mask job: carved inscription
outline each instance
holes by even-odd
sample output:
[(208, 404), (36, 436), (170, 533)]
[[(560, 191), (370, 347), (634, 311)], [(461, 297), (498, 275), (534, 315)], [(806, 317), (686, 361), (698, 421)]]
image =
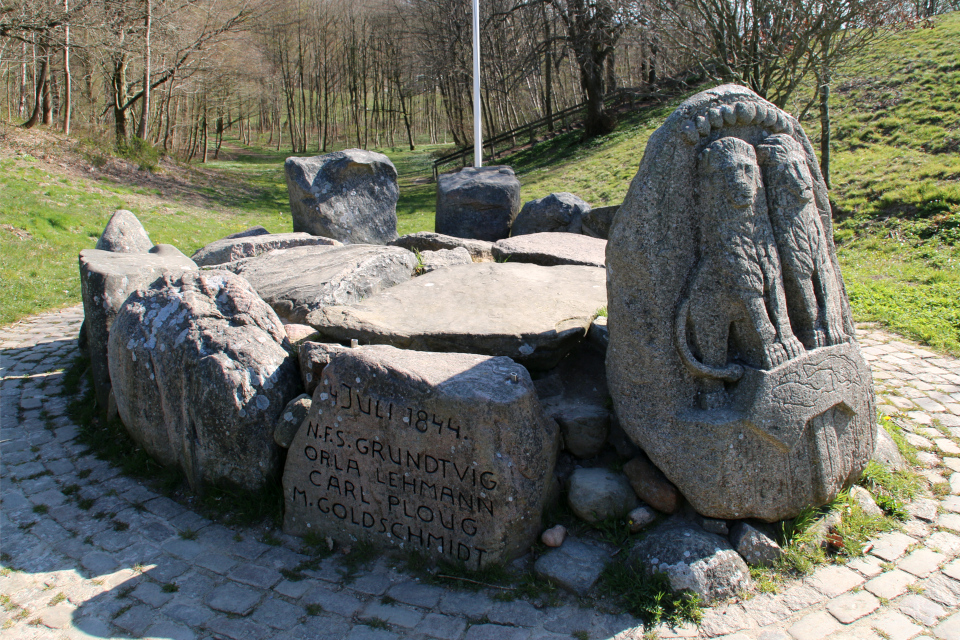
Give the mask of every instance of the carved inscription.
[[(290, 456), (302, 456), (307, 482), (292, 485), (292, 502), (304, 509), (313, 509), (353, 527), (380, 535), (399, 546), (450, 557), (479, 568), (487, 550), (477, 538), (486, 520), (496, 518), (499, 481), (495, 471), (477, 462), (450, 455), (458, 441), (469, 437), (459, 417), (436, 412), (427, 407), (406, 405), (402, 402), (365, 395), (343, 382), (338, 389), (320, 392), (316, 397), (328, 408), (314, 411), (303, 426), (302, 446), (290, 451)], [(390, 433), (412, 432), (439, 436), (435, 447), (429, 450), (396, 444), (404, 440), (389, 437)], [(349, 421), (343, 418), (352, 411), (355, 415)]]

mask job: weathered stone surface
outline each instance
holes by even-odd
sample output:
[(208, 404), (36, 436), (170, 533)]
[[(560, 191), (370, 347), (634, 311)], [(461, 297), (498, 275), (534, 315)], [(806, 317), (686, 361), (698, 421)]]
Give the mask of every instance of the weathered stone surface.
[(411, 278), (418, 263), (412, 253), (401, 248), (362, 244), (336, 247), (322, 246), (307, 246), (274, 250), (257, 257), (226, 264), (220, 267), (244, 277), (264, 300), (281, 316), (294, 323), (304, 323), (310, 313), (326, 306), (352, 304)]
[(637, 499), (625, 475), (603, 468), (579, 468), (574, 471), (569, 480), (568, 502), (575, 515), (588, 522), (595, 523), (612, 517), (617, 518), (624, 516), (637, 506)]
[(274, 441), (280, 448), (288, 449), (297, 431), (306, 419), (312, 404), (311, 396), (307, 394), (301, 394), (288, 403), (277, 419), (273, 435)]
[(543, 198), (526, 202), (511, 223), (511, 236), (517, 236), (545, 232), (563, 232), (575, 234), (581, 233), (581, 223), (583, 218), (590, 210), (590, 205), (574, 194), (566, 192), (548, 194)]
[(402, 348), (429, 351), (449, 351), (508, 356), (525, 365), (536, 368), (550, 368), (583, 338), (596, 309), (606, 304), (603, 269), (576, 266), (544, 267), (528, 264), (481, 263), (438, 270), (393, 287), (352, 306), (324, 307), (310, 314), (306, 321), (331, 340), (344, 341), (354, 338), (365, 344), (389, 344)]
[(875, 441), (875, 448), (871, 459), (893, 470), (902, 470), (906, 468), (906, 462), (899, 450), (896, 443), (884, 427), (877, 425)]
[(166, 274), (149, 288), (130, 295), (118, 313), (111, 328), (108, 351), (111, 378), (120, 416), (133, 439), (162, 464), (179, 466), (195, 490), (208, 483), (226, 483), (257, 490), (278, 471), (279, 451), (273, 441), (273, 425), (284, 406), (301, 391), (299, 377), (280, 320), (244, 279), (226, 271), (187, 272), (178, 275)]
[(325, 369), (321, 385), (315, 390), (310, 414), (290, 446), (283, 478), (285, 501), (284, 531), (297, 536), (316, 531), (348, 545), (352, 539), (364, 539), (378, 546), (417, 550), (430, 557), (462, 563), (471, 568), (509, 560), (523, 552), (540, 533), (540, 517), (555, 460), (558, 434), (555, 425), (544, 417), (527, 370), (507, 359), (466, 354), (405, 351), (386, 346), (365, 346), (339, 353)]
[(114, 212), (94, 248), (98, 250), (122, 253), (132, 253), (141, 254), (146, 253), (154, 246), (148, 234), (136, 216), (130, 211), (121, 209)]
[(110, 380), (107, 357), (107, 350), (110, 328), (119, 309), (130, 294), (138, 288), (145, 287), (161, 276), (165, 271), (178, 272), (185, 270), (196, 270), (197, 266), (192, 261), (171, 245), (157, 245), (149, 254), (96, 250), (81, 250), (79, 257), (79, 266), (84, 314), (83, 328), (99, 405), (106, 408), (110, 389)]
[(650, 460), (647, 456), (641, 453), (625, 464), (623, 470), (637, 496), (642, 500), (657, 510), (667, 514), (673, 514), (679, 507), (680, 495), (676, 488)]
[(520, 183), (509, 166), (488, 166), (479, 168), (467, 167), (458, 172), (441, 175), (438, 180), (435, 228), (438, 233), (456, 237), (493, 241), (509, 236), (510, 224), (520, 209)]
[(323, 238), (304, 233), (283, 233), (279, 234), (262, 234), (249, 236), (229, 237), (214, 241), (198, 250), (191, 258), (200, 266), (220, 265), (248, 258), (255, 257), (273, 250), (305, 246), (339, 246), (343, 243), (327, 238)]
[(419, 258), (420, 263), (418, 269), (423, 273), (428, 273), (442, 268), (466, 264), (471, 264), (473, 261), (471, 254), (465, 247), (458, 247), (454, 249), (442, 249), (434, 251), (427, 250), (420, 253)]
[(294, 348), (298, 349), (300, 344), (306, 341), (310, 341), (319, 338), (319, 333), (312, 326), (294, 323), (284, 323), (283, 325), (289, 341)]
[(776, 562), (782, 554), (782, 549), (774, 539), (759, 529), (743, 521), (738, 521), (732, 527), (730, 533), (730, 543), (749, 565), (762, 565), (769, 566)]
[(466, 238), (455, 237), (438, 233), (424, 231), (405, 235), (388, 244), (402, 247), (412, 251), (436, 251), (444, 249), (455, 249), (461, 247), (466, 248), (470, 254), (474, 262), (480, 262), (493, 261), (492, 250), (493, 242)]
[(548, 414), (557, 421), (560, 426), (565, 450), (580, 458), (589, 458), (600, 452), (606, 442), (609, 430), (610, 418), (610, 413), (604, 406), (578, 402), (562, 402), (555, 405), (551, 405), (546, 409)]
[(859, 351), (832, 241), (831, 210), (814, 152), (798, 121), (743, 87), (728, 85), (700, 93), (684, 102), (650, 139), (638, 172), (611, 229), (607, 255), (610, 344), (606, 361), (611, 392), (621, 425), (702, 515), (727, 519), (753, 517), (772, 522), (797, 515), (803, 508), (828, 502), (860, 475), (873, 450), (875, 413), (871, 374)]
[(302, 343), (298, 354), (301, 376), (306, 393), (312, 396), (313, 392), (319, 384), (323, 370), (330, 362), (334, 356), (346, 350), (342, 345), (331, 343), (308, 342)]
[(545, 232), (519, 236), (497, 241), (493, 248), (493, 255), (497, 261), (527, 262), (544, 266), (567, 265), (577, 265), (603, 267), (605, 262), (606, 241), (577, 234), (553, 232)]
[(581, 596), (586, 595), (596, 582), (609, 559), (609, 554), (600, 547), (571, 538), (568, 538), (560, 547), (547, 552), (538, 559), (534, 565), (535, 575), (552, 582), (564, 589)]
[(742, 558), (725, 539), (678, 519), (670, 519), (651, 530), (631, 551), (631, 558), (639, 562), (643, 569), (653, 572), (664, 572), (668, 577), (673, 590), (690, 590), (700, 595), (702, 600), (708, 604), (720, 599), (735, 596), (739, 591), (749, 589), (751, 585), (749, 569)]
[(294, 230), (335, 239), (347, 243), (385, 244), (397, 238), (396, 204), (399, 196), (396, 168), (386, 155), (356, 148), (309, 158), (288, 157), (284, 166), (293, 220)]
[(224, 237), (223, 239), (235, 239), (265, 235), (270, 233), (266, 228), (260, 225), (256, 225), (245, 230)]
[(593, 208), (583, 216), (581, 232), (586, 235), (607, 240), (613, 220), (621, 205), (608, 206)]

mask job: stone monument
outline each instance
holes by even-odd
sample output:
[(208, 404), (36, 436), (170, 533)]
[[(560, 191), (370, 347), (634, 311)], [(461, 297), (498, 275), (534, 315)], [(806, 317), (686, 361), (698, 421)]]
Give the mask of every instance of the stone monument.
[(363, 539), (381, 547), (396, 547), (464, 565), (471, 569), (506, 562), (524, 552), (540, 533), (541, 515), (552, 479), (558, 443), (557, 424), (545, 418), (527, 370), (508, 358), (458, 353), (432, 353), (403, 350), (388, 346), (366, 346), (337, 353), (323, 372), (321, 382), (314, 392), (310, 412), (291, 443), (283, 476), (285, 503), (284, 531), (301, 536), (311, 532), (330, 537), (346, 546)]
[(684, 102), (651, 137), (638, 172), (610, 230), (607, 258), (610, 344), (606, 361), (610, 387), (621, 425), (701, 514), (715, 518), (757, 518), (770, 521), (796, 516), (805, 506), (825, 504), (860, 475), (873, 450), (875, 413), (871, 375), (858, 346), (832, 240), (831, 213), (827, 191), (810, 143), (797, 120), (742, 86), (726, 85), (700, 93)]
[(435, 225), (436, 233), (462, 238), (495, 241), (509, 236), (511, 222), (516, 217), (520, 207), (520, 183), (510, 166), (487, 166), (483, 167), (465, 167), (458, 172), (441, 175), (438, 180)]

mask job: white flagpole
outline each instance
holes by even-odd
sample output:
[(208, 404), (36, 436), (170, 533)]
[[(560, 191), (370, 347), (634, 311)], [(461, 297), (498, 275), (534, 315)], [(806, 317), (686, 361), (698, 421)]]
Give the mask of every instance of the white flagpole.
[(479, 0), (473, 0), (472, 4), (473, 12), (473, 97), (475, 153), (474, 167), (482, 167), (482, 138), (481, 115), (480, 76), (480, 64), (479, 49), (480, 45), (479, 24)]

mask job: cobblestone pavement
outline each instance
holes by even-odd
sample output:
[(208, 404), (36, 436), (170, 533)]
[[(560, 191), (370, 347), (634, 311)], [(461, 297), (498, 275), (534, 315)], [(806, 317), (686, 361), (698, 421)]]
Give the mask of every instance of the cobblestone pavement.
[[(448, 590), (420, 583), (380, 560), (345, 581), (336, 558), (327, 559), (304, 580), (290, 581), (282, 574), (303, 562), (297, 540), (278, 533), (266, 539), (256, 530), (233, 529), (217, 524), (123, 476), (72, 441), (77, 430), (65, 414), (66, 400), (60, 396), (63, 369), (74, 357), (82, 310), (78, 306), (0, 328), (0, 489), (3, 503), (0, 512), (0, 635), (4, 638), (149, 638), (314, 639), (384, 640), (403, 637), (455, 640), (532, 640), (536, 638), (642, 638), (644, 631), (632, 617), (580, 607), (572, 597), (559, 606), (539, 609), (524, 601), (502, 602), (487, 594)], [(723, 637), (733, 640), (960, 638), (960, 361), (926, 351), (881, 331), (865, 327), (859, 335), (874, 372), (880, 409), (906, 429), (908, 439), (922, 450), (923, 474), (938, 489), (910, 505), (911, 518), (901, 530), (880, 535), (867, 556), (844, 565), (823, 566), (805, 579), (788, 584), (775, 595), (763, 594), (707, 610), (700, 628), (656, 629), (658, 637)]]

